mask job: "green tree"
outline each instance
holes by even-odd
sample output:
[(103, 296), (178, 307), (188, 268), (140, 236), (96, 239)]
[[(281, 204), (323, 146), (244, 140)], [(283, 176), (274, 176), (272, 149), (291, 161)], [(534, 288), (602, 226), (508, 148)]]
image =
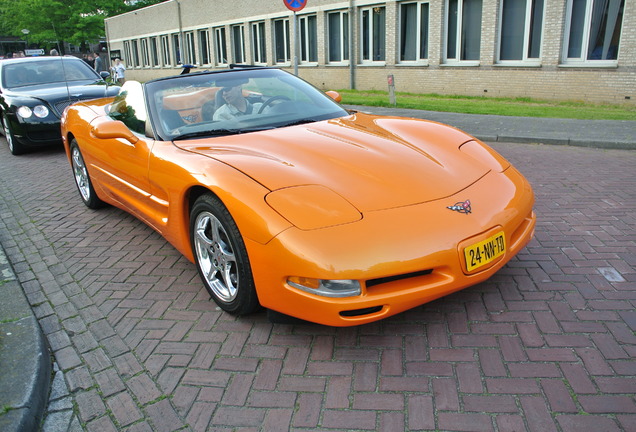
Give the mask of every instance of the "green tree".
[(23, 37), (22, 29), (29, 29), (28, 39), (30, 43), (37, 43), (43, 46), (58, 46), (63, 47), (64, 41), (79, 46), (85, 43), (94, 43), (105, 36), (104, 22), (105, 18), (160, 2), (165, 0), (144, 0), (140, 1), (112, 0), (0, 0), (0, 30), (2, 34)]

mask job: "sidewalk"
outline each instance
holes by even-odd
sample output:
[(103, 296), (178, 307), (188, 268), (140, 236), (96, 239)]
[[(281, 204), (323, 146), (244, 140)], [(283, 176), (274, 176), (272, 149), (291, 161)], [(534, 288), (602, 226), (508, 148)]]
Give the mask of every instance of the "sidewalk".
[[(37, 321), (5, 255), (4, 250), (0, 247), (0, 352), (0, 430), (8, 432), (38, 430), (48, 398), (51, 362), (48, 348)], [(636, 149), (636, 121), (598, 121), (555, 119), (521, 118), (498, 116), (462, 114), (376, 107), (346, 106), (351, 109), (378, 114), (422, 118), (452, 125), (488, 142), (540, 143), (613, 149)], [(4, 139), (0, 145), (5, 146)]]
[(347, 108), (380, 115), (393, 115), (426, 119), (454, 126), (484, 141), (495, 142), (536, 143), (592, 147), (610, 149), (636, 149), (636, 121), (586, 120), (540, 118), (451, 113), (396, 108), (374, 107), (347, 105)]
[(8, 432), (38, 431), (49, 394), (51, 360), (46, 342), (22, 288), (16, 278), (3, 249), (0, 244), (0, 418), (0, 430)]

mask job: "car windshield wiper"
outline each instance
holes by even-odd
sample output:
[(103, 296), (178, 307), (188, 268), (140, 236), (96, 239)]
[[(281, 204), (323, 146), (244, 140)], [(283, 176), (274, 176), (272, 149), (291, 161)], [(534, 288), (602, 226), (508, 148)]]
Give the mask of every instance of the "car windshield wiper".
[(177, 136), (172, 140), (180, 140), (199, 137), (204, 137), (223, 136), (241, 134), (245, 133), (254, 132), (274, 129), (270, 125), (265, 127), (242, 128), (232, 129), (218, 129), (201, 131), (186, 133)]
[(177, 136), (172, 140), (179, 140), (200, 137), (225, 136), (239, 134), (246, 131), (243, 129), (216, 129), (214, 130), (210, 130), (193, 132), (182, 134)]
[(299, 125), (311, 123), (314, 123), (320, 120), (308, 118), (304, 119), (293, 121), (289, 123), (285, 123), (278, 127), (286, 127)]

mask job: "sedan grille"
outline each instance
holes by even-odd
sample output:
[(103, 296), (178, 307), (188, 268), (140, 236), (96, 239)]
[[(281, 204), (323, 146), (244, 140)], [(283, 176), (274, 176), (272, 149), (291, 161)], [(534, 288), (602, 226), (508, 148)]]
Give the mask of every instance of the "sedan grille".
[(67, 107), (74, 103), (86, 100), (90, 100), (95, 99), (94, 95), (89, 97), (75, 97), (68, 100), (61, 101), (55, 104), (54, 107), (58, 116), (61, 116), (66, 107)]

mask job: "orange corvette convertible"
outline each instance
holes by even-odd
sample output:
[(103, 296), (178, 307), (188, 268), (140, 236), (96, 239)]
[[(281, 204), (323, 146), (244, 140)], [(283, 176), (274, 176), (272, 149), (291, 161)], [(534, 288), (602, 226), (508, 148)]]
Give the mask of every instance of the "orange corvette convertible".
[(293, 75), (273, 68), (237, 68), (223, 71), (188, 74), (140, 83), (129, 80), (115, 97), (74, 104), (65, 111), (62, 121), (62, 135), (80, 196), (89, 209), (108, 203), (127, 211), (159, 232), (197, 267), (204, 284), (214, 301), (229, 314), (244, 315), (263, 307), (280, 314), (333, 326), (361, 325), (393, 315), (488, 279), (530, 241), (535, 230), (534, 197), (530, 184), (513, 166), (485, 144), (454, 128), (429, 121), (371, 115), (343, 110), (334, 91), (328, 96)]

